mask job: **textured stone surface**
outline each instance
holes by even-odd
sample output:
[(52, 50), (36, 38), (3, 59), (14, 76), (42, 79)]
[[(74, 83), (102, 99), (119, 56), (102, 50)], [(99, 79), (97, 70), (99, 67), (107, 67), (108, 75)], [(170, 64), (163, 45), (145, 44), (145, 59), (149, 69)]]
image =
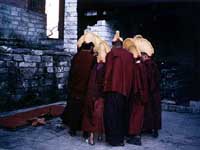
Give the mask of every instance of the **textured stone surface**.
[(159, 69), (160, 67), (161, 80), (160, 84), (162, 97), (170, 99), (173, 99), (178, 104), (183, 104), (188, 101), (192, 99), (191, 97), (192, 97), (194, 89), (192, 80), (193, 78), (193, 74), (190, 73), (193, 72), (187, 65), (180, 65), (180, 64), (168, 61), (163, 61), (161, 62), (162, 63), (158, 62)]
[(69, 53), (53, 50), (38, 50), (18, 48), (16, 49), (3, 46), (0, 46), (0, 98), (1, 96), (0, 105), (0, 112), (14, 109), (47, 103), (54, 101), (66, 100), (67, 95), (66, 90), (67, 79), (70, 66), (70, 62), (72, 57)]
[(41, 62), (41, 57), (40, 56), (28, 55), (24, 55), (24, 58), (25, 62)]
[(110, 23), (109, 21), (103, 20), (98, 20), (96, 24), (92, 26), (87, 26), (87, 30), (86, 28), (85, 31), (91, 31), (97, 34), (98, 35), (104, 40), (108, 42), (111, 47), (112, 42), (111, 44), (111, 42), (114, 36), (115, 32), (114, 28), (113, 27)]
[(0, 4), (0, 38), (6, 38), (19, 40), (24, 41), (32, 42), (36, 43), (40, 42), (41, 37), (42, 38), (45, 38), (46, 34), (46, 15), (44, 14), (38, 13), (31, 11), (27, 11), (26, 9), (22, 8), (18, 8), (13, 5), (9, 5), (1, 3)]
[(77, 31), (78, 19), (77, 14), (78, 16), (77, 9), (77, 0), (65, 0), (65, 18), (64, 27), (65, 25), (64, 30), (64, 47), (65, 51), (70, 52), (76, 52), (77, 50), (77, 44), (76, 46), (77, 40), (76, 42), (77, 38)]
[(200, 132), (199, 128), (200, 122), (200, 115), (184, 114), (177, 113), (171, 112), (163, 112), (163, 128), (160, 132), (160, 136), (156, 139), (153, 138), (148, 135), (142, 135), (142, 146), (136, 146), (127, 144), (123, 147), (113, 147), (109, 146), (104, 142), (96, 142), (96, 146), (89, 146), (80, 135), (79, 133), (77, 137), (70, 137), (68, 133), (68, 129), (59, 127), (61, 122), (59, 118), (54, 119), (49, 121), (45, 126), (33, 127), (29, 126), (22, 129), (19, 129), (15, 131), (9, 131), (0, 129), (0, 149), (19, 150), (70, 150), (93, 150), (91, 149), (100, 150), (145, 150), (199, 150), (200, 146)]

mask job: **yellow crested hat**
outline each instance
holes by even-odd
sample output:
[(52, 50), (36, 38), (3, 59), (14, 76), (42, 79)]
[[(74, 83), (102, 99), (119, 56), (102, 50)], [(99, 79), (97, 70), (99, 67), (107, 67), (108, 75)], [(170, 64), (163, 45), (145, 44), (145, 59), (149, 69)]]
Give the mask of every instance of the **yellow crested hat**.
[(137, 58), (141, 56), (141, 52), (138, 50), (134, 41), (133, 38), (129, 38), (125, 39), (123, 43), (123, 47), (129, 51), (129, 52), (133, 54), (134, 58)]
[(80, 48), (84, 41), (84, 35), (82, 35), (77, 42), (77, 47)]
[(99, 44), (103, 41), (97, 34), (93, 33), (94, 37), (95, 44), (93, 45), (95, 45), (94, 50), (94, 52), (97, 52), (98, 50)]
[(77, 42), (77, 46), (79, 49), (84, 42), (87, 43), (88, 43), (92, 42), (94, 45), (94, 51), (97, 51), (97, 48), (100, 42), (102, 41), (100, 37), (94, 33), (92, 32), (84, 32), (84, 35), (81, 36)]
[(133, 45), (135, 45), (133, 39), (131, 38), (126, 38), (123, 42), (123, 48), (127, 49), (128, 51), (129, 47), (131, 47)]
[(133, 45), (129, 47), (128, 51), (133, 54), (133, 57), (136, 58), (142, 57), (141, 56), (141, 52), (137, 49), (135, 45)]
[(137, 35), (136, 35), (132, 38), (143, 38), (143, 36), (139, 34)]
[(87, 43), (87, 44), (91, 42), (95, 45), (95, 43), (94, 34), (91, 32), (86, 32), (84, 35), (84, 42)]
[(98, 47), (98, 51), (97, 60), (98, 64), (100, 62), (104, 62), (105, 64), (106, 60), (106, 56), (108, 52), (109, 53), (111, 49), (106, 41), (101, 41)]
[(123, 42), (123, 38), (120, 37), (120, 31), (116, 31), (116, 32), (112, 41), (113, 42), (115, 42), (119, 40), (119, 41)]
[(141, 52), (143, 52), (147, 54), (147, 55), (151, 57), (154, 53), (154, 49), (151, 43), (146, 39), (140, 36), (138, 37), (135, 36), (133, 39), (135, 43), (137, 49)]

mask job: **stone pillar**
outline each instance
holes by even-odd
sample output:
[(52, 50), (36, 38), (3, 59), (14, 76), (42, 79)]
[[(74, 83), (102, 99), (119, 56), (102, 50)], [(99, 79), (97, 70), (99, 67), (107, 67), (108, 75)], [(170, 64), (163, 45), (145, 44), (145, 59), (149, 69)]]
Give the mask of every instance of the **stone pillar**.
[(77, 0), (65, 0), (65, 12), (64, 29), (64, 50), (68, 52), (75, 53), (77, 50), (77, 31), (78, 21), (77, 4)]

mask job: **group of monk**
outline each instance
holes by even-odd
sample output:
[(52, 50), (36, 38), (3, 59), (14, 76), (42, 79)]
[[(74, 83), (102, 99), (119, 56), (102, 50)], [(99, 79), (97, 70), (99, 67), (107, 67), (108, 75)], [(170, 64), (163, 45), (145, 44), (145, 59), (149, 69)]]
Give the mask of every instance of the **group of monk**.
[(97, 35), (91, 32), (86, 32), (77, 42), (78, 51), (72, 59), (68, 82), (68, 99), (67, 104), (62, 116), (63, 123), (69, 127), (69, 134), (74, 137), (78, 131), (83, 131), (83, 136), (90, 145), (94, 145), (97, 136), (98, 141), (103, 140), (103, 136), (105, 133), (105, 141), (112, 146), (124, 146), (124, 141), (130, 144), (141, 145), (141, 134), (146, 133), (150, 134), (155, 138), (159, 136), (158, 132), (161, 127), (161, 110), (159, 84), (159, 72), (156, 64), (153, 59), (154, 49), (150, 42), (141, 35), (137, 35), (132, 38), (128, 38), (124, 40), (120, 37), (119, 31), (117, 31), (112, 41), (112, 48), (110, 48), (108, 44)]

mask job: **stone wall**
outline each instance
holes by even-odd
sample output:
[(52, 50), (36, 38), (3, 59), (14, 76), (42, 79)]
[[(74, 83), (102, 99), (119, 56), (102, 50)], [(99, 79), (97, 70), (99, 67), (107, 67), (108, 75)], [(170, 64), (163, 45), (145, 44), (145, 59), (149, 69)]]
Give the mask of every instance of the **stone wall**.
[(64, 45), (65, 51), (70, 52), (76, 52), (77, 50), (77, 31), (78, 21), (77, 4), (77, 0), (65, 0), (65, 12), (64, 33)]
[(46, 15), (41, 13), (37, 13), (26, 9), (20, 8), (13, 6), (0, 3), (0, 39), (9, 39), (22, 41), (38, 43), (40, 40), (41, 39), (46, 37)]
[(168, 61), (163, 61), (163, 64), (160, 65), (161, 79), (160, 86), (161, 84), (161, 91), (162, 97), (168, 99), (173, 100), (177, 103), (175, 104), (188, 104), (189, 100), (193, 100), (194, 98), (193, 94), (194, 96), (193, 74), (190, 72), (193, 72), (190, 66), (180, 64)]
[(27, 8), (28, 2), (28, 0), (22, 0), (24, 1), (20, 0), (0, 0), (0, 3), (2, 3), (15, 6), (23, 8)]
[(87, 26), (87, 29), (84, 31), (91, 31), (97, 34), (98, 35), (104, 40), (108, 42), (111, 47), (113, 37), (115, 33), (115, 31), (114, 30), (111, 22), (104, 20), (99, 20), (95, 25), (91, 26)]
[(68, 73), (70, 66), (71, 57), (70, 53), (63, 52), (52, 50), (34, 50), (22, 48), (15, 48), (15, 49), (2, 46), (0, 48), (0, 107), (0, 111), (10, 110), (25, 107), (58, 101), (66, 100), (66, 88)]

